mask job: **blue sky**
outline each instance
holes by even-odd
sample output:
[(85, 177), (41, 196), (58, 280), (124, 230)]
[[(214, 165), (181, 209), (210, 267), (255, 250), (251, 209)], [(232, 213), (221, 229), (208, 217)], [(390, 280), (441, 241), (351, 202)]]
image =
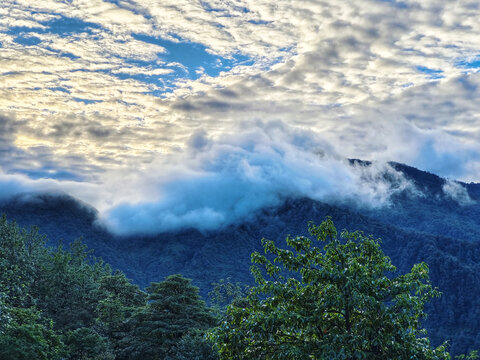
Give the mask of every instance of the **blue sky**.
[[(130, 79), (151, 84), (159, 89), (154, 93), (161, 96), (163, 92), (170, 92), (175, 86), (175, 80), (182, 79), (194, 80), (199, 78), (203, 75), (218, 76), (220, 72), (228, 71), (239, 65), (252, 65), (254, 61), (240, 51), (223, 56), (212, 53), (204, 44), (195, 42), (175, 36), (168, 36), (168, 40), (160, 36), (141, 33), (136, 33), (134, 28), (129, 36), (145, 45), (152, 44), (156, 45), (162, 50), (149, 60), (143, 60), (131, 59), (127, 57), (123, 58), (126, 64), (137, 66), (141, 68), (154, 68), (158, 66), (158, 61), (164, 63), (169, 72), (161, 76), (123, 73), (113, 73), (108, 70), (104, 72), (122, 80)], [(42, 39), (37, 36), (41, 34), (54, 34), (66, 39), (81, 34), (88, 34), (94, 39), (97, 32), (106, 31), (101, 23), (89, 22), (76, 18), (60, 15), (54, 19), (38, 22), (38, 27), (22, 26), (11, 26), (5, 34), (12, 35), (15, 44), (31, 47), (41, 45)], [(72, 53), (64, 52), (60, 49), (54, 50), (45, 45), (45, 48), (54, 52), (59, 56), (66, 57), (76, 61), (79, 57)], [(122, 58), (121, 53), (118, 58)]]
[[(292, 158), (309, 160), (311, 154), (324, 154), (318, 161), (321, 169), (326, 159), (336, 159), (333, 176), (345, 176), (355, 183), (344, 186), (360, 193), (357, 173), (346, 175), (342, 158), (362, 158), (384, 163), (393, 159), (456, 179), (480, 182), (480, 73), (480, 5), (467, 1), (394, 1), (374, 0), (307, 2), (252, 0), (176, 0), (110, 1), (102, 0), (42, 1), (4, 0), (0, 6), (0, 183), (17, 184), (16, 189), (64, 189), (108, 212), (121, 204), (140, 204), (153, 199), (161, 205), (147, 207), (151, 213), (165, 208), (161, 202), (175, 183), (194, 182), (185, 188), (197, 189), (195, 181), (211, 177), (228, 189), (229, 182), (216, 179), (233, 166), (248, 182), (241, 187), (256, 192), (247, 184), (257, 184), (259, 174), (275, 174), (271, 161), (252, 163), (256, 153), (271, 154), (285, 170)], [(329, 184), (331, 179), (320, 178), (310, 183), (294, 178), (277, 189), (317, 197), (317, 184)], [(219, 215), (217, 205), (207, 203), (174, 215), (185, 219), (190, 210)], [(277, 197), (275, 191), (263, 190), (265, 204)], [(385, 197), (373, 191), (369, 201)], [(120, 186), (129, 188), (120, 194), (115, 189)], [(248, 138), (253, 128), (256, 139)], [(298, 134), (306, 143), (297, 142)]]

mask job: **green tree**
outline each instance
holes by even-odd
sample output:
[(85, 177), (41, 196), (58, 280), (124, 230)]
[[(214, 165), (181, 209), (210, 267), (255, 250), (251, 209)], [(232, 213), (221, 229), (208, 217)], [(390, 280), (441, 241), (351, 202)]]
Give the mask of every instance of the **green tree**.
[(0, 291), (4, 293), (4, 301), (9, 305), (15, 307), (31, 307), (35, 302), (31, 293), (31, 288), (36, 282), (41, 271), (39, 269), (39, 263), (44, 259), (48, 252), (45, 246), (45, 237), (39, 235), (37, 229), (33, 228), (29, 231), (20, 228), (13, 222), (8, 222), (3, 214), (0, 218)]
[(133, 284), (127, 279), (123, 273), (118, 271), (111, 275), (103, 276), (100, 280), (99, 295), (99, 299), (97, 307), (97, 326), (102, 334), (109, 339), (114, 350), (117, 356), (121, 346), (119, 342), (126, 336), (128, 329), (127, 320), (139, 309), (145, 307), (147, 294), (140, 290), (138, 286)]
[(109, 346), (108, 340), (100, 335), (95, 331), (92, 328), (78, 328), (72, 331), (67, 332), (64, 338), (65, 345), (68, 347), (68, 353), (65, 359), (74, 360), (113, 360), (115, 357)]
[(51, 360), (60, 359), (63, 349), (63, 345), (60, 337), (53, 330), (53, 325), (51, 321), (41, 317), (39, 312), (34, 308), (22, 308), (10, 307), (0, 302), (0, 359), (11, 360), (29, 360), (33, 359), (44, 360)]
[(253, 287), (246, 301), (240, 306), (233, 305), (228, 308), (226, 319), (208, 335), (218, 349), (221, 359), (371, 359), (449, 359), (444, 345), (433, 349), (420, 322), (426, 315), (423, 310), (425, 302), (439, 293), (429, 283), (427, 264), (416, 264), (409, 273), (394, 277), (395, 268), (380, 249), (379, 241), (358, 232), (351, 233), (344, 231), (339, 238), (331, 219), (327, 218), (320, 226), (310, 224), (309, 231), (324, 247), (316, 247), (314, 240), (303, 236), (287, 237), (286, 242), (291, 249), (280, 249), (273, 241), (262, 240), (267, 257), (256, 252), (252, 254), (252, 270), (257, 286)]
[(471, 351), (468, 355), (464, 355), (464, 354), (458, 356), (454, 359), (461, 360), (475, 360), (479, 359), (480, 355), (479, 357), (478, 351)]
[(57, 247), (54, 251), (50, 251), (46, 259), (40, 263), (40, 275), (32, 288), (31, 294), (35, 297), (38, 307), (54, 320), (55, 328), (64, 332), (83, 327), (90, 327), (95, 324), (96, 310), (99, 300), (100, 279), (111, 274), (111, 269), (101, 261), (91, 256), (91, 252), (80, 240), (75, 240), (66, 251), (62, 246)]
[(218, 355), (212, 348), (212, 344), (205, 339), (205, 331), (196, 329), (190, 331), (181, 338), (173, 349), (168, 359), (177, 360), (218, 360)]
[[(5, 310), (0, 313), (0, 318), (4, 318), (7, 314), (15, 314), (13, 320), (8, 322), (11, 326), (3, 329), (4, 352), (8, 350), (11, 358), (21, 357), (11, 349), (18, 348), (18, 353), (30, 347), (32, 350), (45, 347), (49, 343), (42, 340), (42, 335), (57, 336), (66, 342), (65, 357), (74, 359), (97, 358), (108, 359), (105, 355), (109, 339), (99, 334), (95, 328), (101, 289), (101, 279), (111, 275), (111, 269), (100, 260), (94, 258), (84, 244), (77, 240), (66, 250), (61, 246), (54, 248), (47, 247), (45, 236), (39, 236), (36, 228), (27, 231), (18, 227), (13, 221), (9, 223), (3, 215), (0, 219), (0, 292)], [(39, 355), (34, 356), (27, 352), (26, 358), (44, 358)], [(14, 342), (9, 340), (12, 333), (16, 337)], [(37, 350), (43, 353), (47, 350)]]
[[(157, 360), (175, 359), (176, 348), (184, 336), (195, 330), (205, 331), (214, 325), (216, 321), (199, 294), (198, 288), (192, 285), (190, 280), (178, 275), (170, 275), (163, 282), (151, 284), (146, 290), (148, 294), (148, 304), (133, 315), (128, 322), (130, 331), (122, 342), (123, 350), (119, 359), (146, 359)], [(183, 339), (191, 344), (197, 343), (195, 339)]]
[(229, 304), (235, 303), (241, 301), (246, 297), (248, 287), (238, 282), (232, 283), (230, 277), (226, 279), (221, 279), (217, 282), (211, 284), (213, 288), (208, 294), (210, 305), (216, 316), (220, 316), (224, 315)]

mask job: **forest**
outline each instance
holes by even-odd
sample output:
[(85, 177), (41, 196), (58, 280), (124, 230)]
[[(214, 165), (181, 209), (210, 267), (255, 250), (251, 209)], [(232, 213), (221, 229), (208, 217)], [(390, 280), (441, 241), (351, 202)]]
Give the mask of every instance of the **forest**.
[[(199, 359), (451, 359), (447, 341), (435, 347), (431, 345), (422, 324), (425, 303), (441, 294), (429, 281), (428, 267), (425, 263), (415, 264), (408, 273), (399, 275), (387, 256), (381, 250), (379, 241), (360, 232), (342, 232), (339, 236), (330, 217), (318, 226), (310, 222), (309, 233), (314, 240), (305, 236), (287, 237), (286, 244), (291, 249), (283, 249), (273, 241), (262, 240), (263, 255), (259, 252), (252, 253), (252, 274), (256, 285), (249, 286), (223, 279), (213, 284), (206, 303), (190, 280), (179, 274), (168, 275), (163, 281), (151, 283), (143, 289), (99, 258), (78, 239), (69, 245), (49, 246), (45, 236), (40, 235), (37, 228), (24, 229), (3, 216), (0, 221), (0, 359)], [(457, 359), (477, 359), (477, 353), (473, 351), (466, 355), (458, 355)]]
[(50, 360), (67, 359), (214, 359), (214, 353), (203, 337), (205, 330), (215, 325), (217, 320), (212, 311), (208, 308), (191, 282), (180, 275), (173, 275), (158, 283), (153, 282), (144, 291), (134, 284), (120, 271), (115, 271), (100, 259), (94, 257), (84, 244), (77, 240), (65, 249), (62, 245), (52, 248), (47, 246), (45, 237), (39, 235), (37, 229), (24, 230), (2, 216), (0, 223), (0, 357), (5, 360), (28, 359)]

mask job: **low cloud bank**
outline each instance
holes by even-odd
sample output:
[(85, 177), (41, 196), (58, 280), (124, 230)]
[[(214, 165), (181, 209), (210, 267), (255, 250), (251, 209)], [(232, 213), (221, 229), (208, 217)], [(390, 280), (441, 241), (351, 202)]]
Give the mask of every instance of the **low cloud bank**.
[(102, 221), (117, 234), (127, 235), (134, 233), (155, 233), (191, 227), (201, 230), (211, 230), (230, 224), (238, 220), (253, 217), (259, 209), (280, 204), (286, 199), (304, 197), (331, 202), (346, 202), (372, 206), (380, 206), (388, 202), (392, 193), (404, 190), (412, 186), (402, 175), (386, 164), (375, 163), (370, 166), (353, 165), (333, 152), (328, 142), (317, 134), (306, 131), (293, 131), (280, 123), (271, 123), (266, 126), (262, 124), (236, 135), (228, 135), (212, 140), (201, 131), (192, 135), (185, 150), (169, 156), (154, 164), (146, 171), (147, 177), (135, 180), (138, 189), (144, 189), (138, 202), (125, 202), (112, 207), (102, 214)]
[[(281, 204), (285, 199), (306, 197), (326, 202), (354, 206), (380, 207), (389, 205), (393, 194), (406, 191), (413, 196), (421, 195), (411, 182), (385, 162), (377, 161), (367, 166), (360, 162), (350, 162), (338, 153), (328, 140), (318, 133), (291, 127), (281, 122), (250, 122), (241, 124), (235, 132), (210, 137), (204, 130), (198, 130), (185, 143), (185, 148), (161, 157), (145, 168), (133, 170), (129, 169), (105, 173), (101, 183), (95, 184), (81, 182), (46, 179), (33, 180), (23, 175), (11, 175), (0, 172), (0, 202), (14, 195), (32, 192), (65, 192), (99, 209), (99, 222), (117, 235), (152, 234), (188, 228), (194, 228), (204, 231), (216, 229), (238, 221), (254, 218), (260, 209)], [(463, 205), (470, 205), (471, 201), (465, 188), (455, 182), (447, 182), (443, 189), (446, 196)]]
[(18, 174), (6, 174), (0, 168), (0, 202), (5, 202), (15, 197), (17, 201), (22, 201), (26, 202), (35, 200), (36, 194), (43, 193), (48, 193), (54, 195), (63, 195), (67, 194), (83, 201), (89, 204), (96, 204), (96, 199), (98, 199), (100, 186), (84, 182), (69, 181), (65, 181), (50, 179), (31, 179), (27, 176)]

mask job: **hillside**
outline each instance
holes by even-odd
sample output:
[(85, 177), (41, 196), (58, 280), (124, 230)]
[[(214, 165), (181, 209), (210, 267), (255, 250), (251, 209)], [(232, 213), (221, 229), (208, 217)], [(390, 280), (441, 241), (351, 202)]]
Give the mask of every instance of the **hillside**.
[(383, 249), (401, 273), (408, 271), (415, 262), (426, 261), (430, 268), (432, 282), (444, 295), (431, 303), (427, 309), (430, 316), (426, 323), (431, 340), (436, 344), (449, 338), (453, 354), (480, 348), (480, 280), (478, 276), (480, 269), (480, 219), (479, 215), (480, 184), (460, 184), (468, 193), (470, 200), (464, 203), (447, 195), (443, 189), (447, 181), (439, 177), (402, 164), (391, 163), (393, 167), (404, 174), (420, 192), (413, 194), (405, 191), (394, 194), (389, 205), (379, 208), (363, 208), (347, 204), (338, 205), (328, 204), (308, 199), (289, 199), (280, 207), (263, 209), (254, 220), (232, 225), (216, 231), (202, 232), (192, 229), (152, 236), (115, 237), (96, 223), (97, 213), (94, 209), (66, 195), (40, 194), (16, 197), (0, 205), (0, 211), (23, 226), (39, 225), (41, 233), (45, 233), (53, 245), (60, 241), (69, 242), (79, 237), (103, 259), (120, 269), (141, 286), (146, 286), (152, 281), (162, 280), (167, 275), (180, 273), (192, 279), (205, 297), (212, 282), (228, 277), (247, 284), (252, 282), (249, 269), (251, 251), (260, 249), (261, 237), (281, 241), (289, 234), (306, 234), (306, 226), (309, 219), (319, 223), (327, 215), (331, 216), (337, 227), (352, 230), (358, 229), (382, 239)]

